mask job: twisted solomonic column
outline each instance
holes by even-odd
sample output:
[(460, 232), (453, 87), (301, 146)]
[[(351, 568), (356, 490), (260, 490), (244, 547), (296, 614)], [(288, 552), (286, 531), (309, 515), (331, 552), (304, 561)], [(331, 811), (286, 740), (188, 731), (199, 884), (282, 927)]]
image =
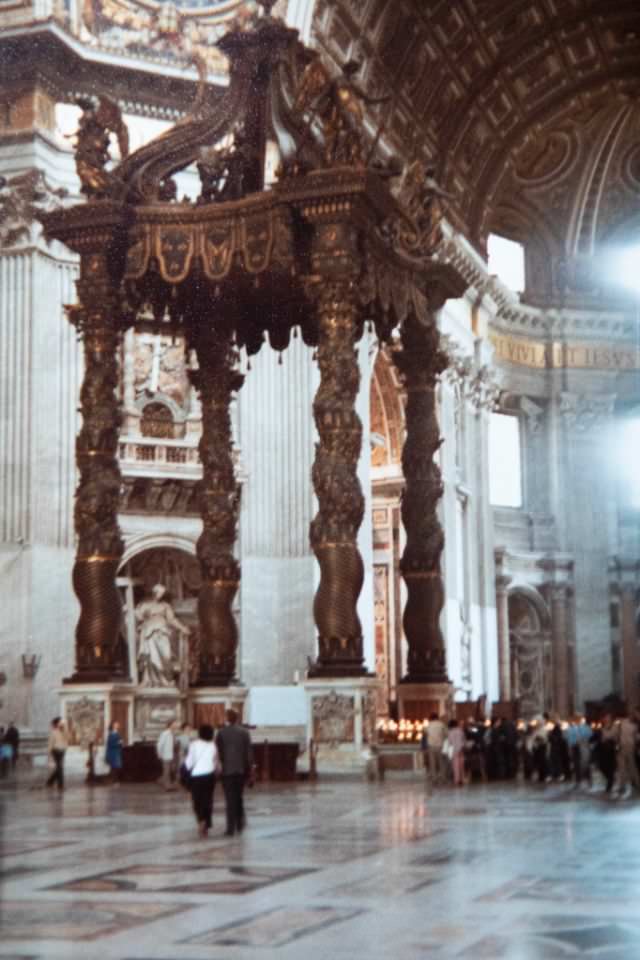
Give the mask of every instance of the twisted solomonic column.
[(198, 611), (200, 627), (200, 657), (198, 686), (229, 686), (235, 674), (238, 631), (232, 607), (240, 582), (240, 566), (234, 554), (240, 503), (240, 488), (234, 470), (230, 407), (232, 396), (242, 385), (244, 378), (236, 369), (237, 353), (232, 346), (230, 335), (209, 330), (197, 332), (192, 341), (198, 355), (199, 369), (191, 372), (192, 382), (199, 392), (202, 410), (202, 435), (199, 446), (203, 472), (199, 493), (203, 530), (197, 544), (197, 551), (202, 573), (202, 583), (198, 600)]
[(400, 512), (406, 532), (406, 544), (399, 567), (407, 588), (407, 600), (403, 618), (403, 624), (408, 646), (408, 671), (403, 683), (447, 683), (445, 648), (439, 622), (444, 600), (444, 591), (440, 568), (440, 559), (444, 544), (444, 536), (437, 514), (437, 505), (443, 491), (440, 470), (433, 458), (441, 443), (437, 418), (435, 393), (437, 377), (447, 366), (447, 356), (440, 350), (439, 335), (433, 314), (429, 313), (424, 322), (413, 316), (406, 319), (401, 332), (401, 348), (392, 355), (400, 374), (407, 393), (406, 416), (406, 438), (402, 454), (402, 463), (405, 483)]
[(80, 395), (82, 426), (76, 441), (76, 456), (79, 473), (74, 516), (77, 539), (77, 553), (73, 571), (73, 584), (81, 609), (76, 631), (76, 671), (68, 682), (102, 682), (123, 677), (127, 672), (120, 648), (121, 605), (115, 579), (124, 548), (117, 521), (121, 478), (117, 457), (118, 440), (121, 415), (116, 389), (118, 384), (118, 355), (122, 334), (119, 296), (111, 281), (107, 256), (103, 253), (92, 252), (82, 255), (80, 278), (77, 283), (80, 304), (69, 309), (69, 318), (79, 331), (83, 339), (85, 370)]
[(312, 472), (313, 486), (318, 499), (318, 511), (310, 526), (310, 543), (320, 565), (320, 583), (314, 599), (314, 617), (319, 636), (319, 654), (317, 662), (309, 671), (310, 676), (322, 677), (357, 676), (364, 674), (362, 631), (356, 607), (363, 580), (363, 563), (357, 545), (357, 534), (364, 515), (364, 499), (357, 474), (362, 438), (362, 425), (354, 407), (360, 380), (355, 344), (358, 330), (358, 307), (355, 283), (348, 276), (336, 279), (324, 279), (311, 286), (309, 291), (316, 301), (318, 320), (318, 338), (317, 355), (320, 372), (320, 384), (313, 403), (313, 413), (319, 437)]

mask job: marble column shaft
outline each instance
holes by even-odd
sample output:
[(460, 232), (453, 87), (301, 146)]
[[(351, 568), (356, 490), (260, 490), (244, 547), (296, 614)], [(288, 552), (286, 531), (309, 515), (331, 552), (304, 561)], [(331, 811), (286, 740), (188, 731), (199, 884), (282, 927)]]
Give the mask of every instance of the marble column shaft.
[(439, 620), (444, 601), (444, 590), (440, 568), (440, 560), (444, 544), (444, 535), (437, 514), (437, 507), (443, 491), (440, 470), (434, 459), (441, 442), (436, 412), (435, 392), (437, 377), (446, 367), (447, 360), (439, 345), (439, 335), (434, 314), (430, 312), (425, 318), (408, 317), (401, 330), (401, 349), (395, 353), (393, 359), (401, 374), (407, 395), (406, 414), (406, 438), (402, 454), (402, 465), (406, 483), (401, 506), (401, 515), (407, 538), (400, 565), (401, 573), (406, 583), (408, 595), (403, 620), (408, 646), (408, 670), (404, 683), (447, 683), (445, 648)]
[(508, 587), (512, 578), (500, 574), (496, 578), (496, 595), (498, 647), (499, 691), (500, 701), (510, 701), (512, 696), (511, 659), (509, 624)]
[(311, 295), (316, 297), (318, 322), (318, 341), (317, 354), (320, 371), (320, 384), (312, 407), (319, 436), (312, 472), (313, 483), (320, 507), (310, 526), (311, 545), (320, 565), (320, 582), (314, 601), (314, 616), (319, 636), (319, 657), (311, 676), (352, 676), (364, 673), (362, 628), (357, 612), (357, 603), (363, 581), (363, 565), (357, 544), (357, 537), (365, 506), (357, 471), (362, 442), (362, 426), (355, 408), (360, 376), (355, 344), (358, 331), (358, 308), (356, 284), (350, 275), (326, 278), (309, 288)]
[(622, 677), (623, 695), (628, 708), (633, 708), (640, 705), (639, 675), (640, 667), (638, 652), (637, 629), (637, 586), (634, 575), (632, 582), (622, 582), (620, 590), (622, 656)]
[(126, 675), (128, 667), (120, 660), (119, 637), (121, 622), (121, 604), (115, 581), (116, 573), (124, 549), (117, 518), (121, 480), (117, 452), (121, 412), (116, 392), (118, 384), (118, 356), (122, 335), (119, 295), (112, 282), (107, 255), (101, 251), (82, 254), (80, 278), (76, 283), (80, 304), (70, 309), (70, 320), (83, 336), (85, 371), (80, 396), (83, 422), (76, 443), (76, 456), (80, 477), (76, 495), (74, 518), (78, 542), (76, 560), (73, 571), (73, 585), (82, 609), (76, 631), (76, 671), (71, 680), (75, 682), (103, 681)]
[(568, 611), (568, 590), (566, 584), (552, 584), (550, 597), (552, 645), (553, 679), (553, 704), (555, 712), (564, 718), (568, 715), (570, 707), (570, 698), (569, 682), (571, 674), (569, 667), (569, 645), (568, 630), (569, 626)]
[(240, 567), (234, 553), (240, 504), (240, 488), (235, 476), (230, 407), (233, 395), (242, 385), (244, 378), (236, 369), (237, 354), (231, 343), (231, 334), (197, 330), (190, 341), (197, 351), (199, 369), (191, 372), (192, 382), (199, 392), (202, 409), (202, 435), (199, 446), (203, 475), (200, 487), (200, 505), (203, 529), (197, 544), (197, 552), (202, 572), (202, 583), (198, 600), (201, 647), (198, 686), (228, 686), (235, 674), (238, 633), (232, 605), (240, 583)]

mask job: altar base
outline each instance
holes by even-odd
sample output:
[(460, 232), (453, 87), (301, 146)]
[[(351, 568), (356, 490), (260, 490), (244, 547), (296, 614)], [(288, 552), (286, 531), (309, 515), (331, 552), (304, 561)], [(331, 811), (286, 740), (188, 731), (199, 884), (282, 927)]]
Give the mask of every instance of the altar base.
[(239, 724), (244, 721), (246, 699), (249, 691), (246, 687), (239, 685), (225, 687), (200, 687), (188, 689), (188, 705), (189, 721), (194, 728), (206, 723), (210, 724), (216, 729), (224, 725), (226, 709), (234, 709), (238, 715)]
[(440, 717), (448, 718), (453, 716), (453, 686), (450, 682), (430, 683), (406, 683), (400, 682), (397, 687), (398, 709), (399, 719), (420, 720), (428, 719), (431, 714), (435, 713)]
[(310, 678), (304, 682), (308, 713), (307, 726), (309, 749), (315, 751), (315, 766), (318, 773), (356, 773), (365, 774), (373, 759), (376, 733), (376, 711), (378, 679), (372, 676), (357, 678)]

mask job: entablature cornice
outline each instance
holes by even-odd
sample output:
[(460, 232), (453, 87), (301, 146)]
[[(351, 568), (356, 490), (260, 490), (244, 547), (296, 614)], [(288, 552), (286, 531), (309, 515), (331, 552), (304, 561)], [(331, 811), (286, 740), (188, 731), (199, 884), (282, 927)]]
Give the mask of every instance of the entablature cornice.
[[(56, 100), (74, 102), (78, 96), (94, 95), (96, 90), (108, 90), (111, 98), (118, 101), (124, 112), (160, 119), (175, 121), (187, 114), (196, 95), (198, 79), (195, 69), (175, 66), (151, 60), (143, 61), (119, 55), (115, 51), (89, 47), (73, 37), (60, 24), (51, 21), (2, 31), (0, 35), (0, 83), (3, 88), (41, 86)], [(210, 77), (206, 95), (214, 102), (228, 81), (223, 74), (218, 77)]]

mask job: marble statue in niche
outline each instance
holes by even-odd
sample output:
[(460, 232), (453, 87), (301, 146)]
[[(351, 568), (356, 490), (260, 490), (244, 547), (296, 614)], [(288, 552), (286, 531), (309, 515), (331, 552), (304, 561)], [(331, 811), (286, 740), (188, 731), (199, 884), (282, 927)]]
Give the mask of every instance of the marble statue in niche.
[(156, 584), (152, 589), (152, 599), (142, 600), (135, 608), (135, 616), (137, 636), (137, 658), (139, 682), (142, 686), (159, 687), (171, 687), (176, 685), (176, 678), (182, 676), (184, 663), (188, 660), (188, 653), (185, 657), (185, 642), (191, 631), (176, 616), (170, 603), (164, 598), (167, 589), (161, 584)]

